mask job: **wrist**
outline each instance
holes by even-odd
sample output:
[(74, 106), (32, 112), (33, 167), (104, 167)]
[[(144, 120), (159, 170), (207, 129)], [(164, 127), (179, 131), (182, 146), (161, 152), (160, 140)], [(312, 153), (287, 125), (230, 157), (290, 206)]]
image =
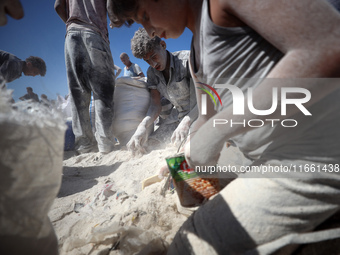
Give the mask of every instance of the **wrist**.
[(146, 116), (142, 121), (140, 124), (141, 125), (145, 127), (149, 126), (148, 125), (149, 122), (150, 124), (151, 118), (150, 116)]

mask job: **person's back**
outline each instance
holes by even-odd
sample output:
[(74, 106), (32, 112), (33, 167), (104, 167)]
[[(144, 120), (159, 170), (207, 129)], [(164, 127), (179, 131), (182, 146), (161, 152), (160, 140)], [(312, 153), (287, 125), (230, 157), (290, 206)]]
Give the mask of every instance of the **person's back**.
[(106, 6), (106, 0), (95, 1), (81, 0), (69, 0), (68, 11), (69, 11), (69, 15), (68, 19), (66, 23), (68, 30), (72, 28), (80, 28), (84, 30), (92, 30), (97, 32), (101, 34), (104, 39), (108, 41), (107, 17)]
[(5, 51), (0, 51), (0, 85), (3, 81), (6, 82), (10, 82), (20, 77), (23, 69), (24, 61), (21, 60), (12, 54), (9, 53)]

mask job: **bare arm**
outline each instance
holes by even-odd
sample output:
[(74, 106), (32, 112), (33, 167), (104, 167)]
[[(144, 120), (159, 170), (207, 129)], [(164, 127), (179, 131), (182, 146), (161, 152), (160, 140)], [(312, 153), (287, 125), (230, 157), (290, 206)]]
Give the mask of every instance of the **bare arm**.
[[(220, 2), (225, 11), (230, 11), (244, 22), (250, 26), (285, 54), (285, 55), (269, 74), (267, 78), (280, 78), (280, 82), (275, 82), (275, 84), (268, 79), (263, 82), (254, 92), (254, 99), (260, 99), (262, 109), (269, 109), (271, 105), (271, 98), (261, 96), (275, 87), (303, 87), (309, 90), (314, 95), (308, 104), (310, 105), (318, 101), (336, 89), (337, 85), (328, 84), (322, 87), (319, 80), (303, 82), (299, 79), (293, 78), (315, 78), (340, 77), (340, 25), (340, 16), (326, 1), (310, 0), (295, 1), (291, 0), (266, 1), (258, 0), (252, 1), (251, 8), (235, 0), (225, 0)], [(225, 109), (225, 114), (230, 117), (231, 109)], [(287, 116), (296, 113), (296, 108), (294, 108)], [(254, 117), (248, 112), (248, 119)], [(224, 116), (223, 111), (218, 116)], [(279, 117), (277, 112), (275, 117)], [(216, 15), (222, 15), (217, 12)]]
[[(292, 0), (254, 0), (251, 5), (245, 5), (243, 1), (231, 0), (211, 0), (211, 11), (212, 20), (218, 25), (223, 26), (229, 25), (223, 17), (231, 14), (255, 30), (262, 36), (285, 54), (278, 64), (269, 73), (268, 78), (284, 78), (274, 83), (269, 79), (264, 80), (254, 91), (253, 95), (254, 101), (260, 102), (257, 109), (267, 109), (271, 107), (272, 101), (270, 97), (262, 97), (275, 87), (279, 89), (285, 87), (298, 87), (308, 89), (314, 97), (305, 105), (306, 107), (315, 103), (338, 88), (338, 84), (329, 84), (331, 83), (320, 84), (320, 79), (310, 79), (306, 82), (301, 82), (301, 78), (313, 78), (340, 77), (340, 16), (326, 1), (318, 0), (302, 0), (298, 1)], [(226, 140), (239, 134), (249, 131), (251, 127), (244, 127), (238, 124), (228, 128), (220, 126), (213, 128), (213, 119), (233, 119), (233, 121), (249, 120), (253, 118), (264, 120), (270, 116), (261, 116), (255, 115), (248, 110), (241, 116), (234, 116), (230, 106), (215, 115), (201, 126), (191, 141), (191, 152), (193, 165), (202, 164), (213, 164), (217, 159), (218, 155)], [(210, 146), (205, 146), (207, 153), (201, 151), (199, 158), (194, 148), (201, 148), (204, 142)], [(286, 118), (299, 111), (295, 106), (287, 110)], [(274, 112), (270, 118), (283, 119), (279, 112)], [(197, 137), (201, 138), (200, 142)]]
[(68, 17), (67, 13), (66, 0), (56, 0), (55, 3), (54, 8), (59, 16), (63, 21), (65, 24), (67, 21)]

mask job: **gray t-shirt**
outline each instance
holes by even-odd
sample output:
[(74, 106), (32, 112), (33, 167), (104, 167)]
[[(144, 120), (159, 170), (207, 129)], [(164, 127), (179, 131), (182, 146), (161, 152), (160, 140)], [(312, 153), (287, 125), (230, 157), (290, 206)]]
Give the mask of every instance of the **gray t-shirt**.
[(4, 51), (0, 51), (0, 85), (3, 81), (8, 83), (22, 76), (23, 67), (25, 62), (21, 60), (12, 54), (9, 53)]
[(104, 39), (109, 42), (108, 36), (107, 19), (107, 10), (106, 8), (107, 0), (66, 0), (68, 8), (68, 19), (66, 23), (67, 27), (67, 30), (74, 28), (82, 29), (84, 30), (95, 31), (101, 34)]
[[(198, 63), (199, 69), (193, 71), (200, 81), (214, 87), (218, 87), (217, 84), (226, 84), (239, 87), (244, 93), (247, 99), (246, 91), (251, 87), (256, 87), (268, 74), (283, 56), (281, 52), (249, 27), (221, 27), (214, 24), (209, 16), (208, 1), (204, 0), (202, 7), (200, 24), (192, 45), (192, 52), (190, 60), (193, 67)], [(340, 151), (337, 146), (340, 139), (340, 132), (337, 128), (340, 124), (340, 89), (307, 109), (312, 113), (312, 116), (306, 116), (301, 113), (288, 117), (295, 120), (299, 123), (295, 128), (288, 128), (276, 123), (273, 128), (269, 124), (232, 138), (245, 155), (253, 159), (263, 158), (272, 159), (301, 159), (329, 163), (340, 163)], [(217, 104), (216, 111), (220, 111), (233, 104), (233, 98), (229, 90), (224, 88), (217, 88), (218, 93), (222, 99), (223, 105)], [(266, 82), (281, 82), (277, 79), (267, 79)], [(308, 79), (301, 79), (301, 82), (308, 82)], [(195, 60), (195, 54), (200, 56)], [(263, 97), (273, 97), (270, 94)], [(328, 82), (324, 78), (322, 82)], [(323, 86), (328, 84), (319, 84)], [(258, 122), (252, 124), (258, 125)]]
[(147, 83), (149, 89), (157, 89), (160, 93), (163, 96), (171, 102), (175, 107), (175, 108), (169, 117), (174, 121), (179, 121), (191, 111), (196, 105), (195, 88), (193, 84), (190, 72), (189, 65), (189, 59), (190, 51), (185, 50), (172, 53), (168, 52), (168, 56), (170, 57), (170, 74), (169, 80), (167, 83), (161, 71), (157, 70), (150, 66), (147, 71)]

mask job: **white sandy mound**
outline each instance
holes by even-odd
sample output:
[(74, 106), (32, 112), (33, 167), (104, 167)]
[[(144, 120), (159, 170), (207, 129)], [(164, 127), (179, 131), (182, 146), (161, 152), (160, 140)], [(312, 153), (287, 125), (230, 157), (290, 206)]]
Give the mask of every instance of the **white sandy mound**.
[(156, 250), (156, 254), (161, 254), (172, 240), (175, 234), (187, 217), (179, 213), (176, 206), (177, 194), (168, 191), (164, 197), (159, 194), (166, 180), (156, 183), (142, 190), (141, 181), (158, 173), (159, 169), (165, 164), (165, 158), (175, 154), (177, 148), (170, 146), (164, 149), (155, 150), (141, 157), (132, 157), (131, 153), (123, 149), (104, 155), (97, 153), (90, 153), (72, 157), (64, 161), (64, 166), (62, 184), (59, 194), (50, 211), (49, 216), (57, 234), (59, 243), (60, 254), (76, 255), (85, 254), (133, 254), (139, 252), (149, 243), (148, 247)]

